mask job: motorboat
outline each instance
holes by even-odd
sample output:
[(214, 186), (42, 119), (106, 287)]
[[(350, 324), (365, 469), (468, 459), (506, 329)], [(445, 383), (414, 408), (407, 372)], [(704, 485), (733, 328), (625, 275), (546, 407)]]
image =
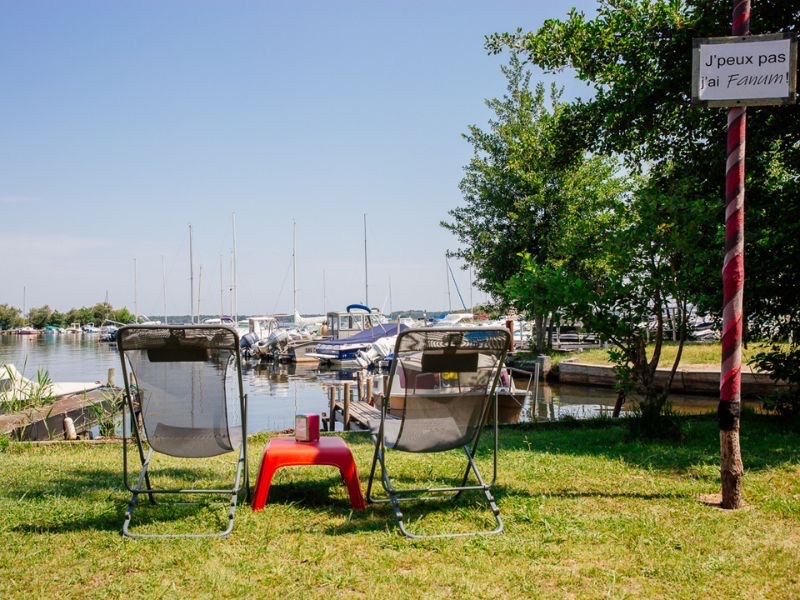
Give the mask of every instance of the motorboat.
[(344, 339), (352, 336), (381, 324), (386, 324), (388, 320), (377, 308), (370, 308), (361, 304), (349, 304), (344, 311), (337, 311), (328, 312), (322, 328), (322, 336), (335, 340)]
[(27, 378), (10, 363), (0, 365), (0, 405), (10, 401), (23, 400), (34, 395), (42, 397), (49, 396), (55, 398), (69, 395), (80, 394), (103, 386), (100, 381), (90, 382), (52, 382), (48, 380), (41, 384)]
[(409, 327), (405, 325), (396, 323), (381, 323), (344, 338), (324, 340), (317, 344), (313, 352), (307, 355), (317, 357), (321, 364), (340, 367), (361, 367), (359, 360), (360, 353), (365, 353), (373, 349), (373, 345), (382, 338), (392, 338)]

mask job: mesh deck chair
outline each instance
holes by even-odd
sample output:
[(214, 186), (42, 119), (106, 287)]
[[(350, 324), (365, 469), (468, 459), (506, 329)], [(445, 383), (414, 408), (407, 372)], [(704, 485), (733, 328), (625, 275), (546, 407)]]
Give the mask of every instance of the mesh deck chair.
[[(225, 537), (231, 532), (238, 498), (241, 491), (249, 492), (246, 445), (246, 397), (243, 391), (238, 334), (233, 329), (223, 326), (193, 325), (187, 326), (131, 325), (118, 330), (117, 344), (120, 353), (125, 390), (123, 409), (123, 457), (125, 486), (132, 494), (124, 520), (122, 534), (129, 537)], [(222, 531), (183, 534), (173, 533), (135, 533), (129, 530), (139, 494), (147, 494), (153, 504), (157, 494), (206, 494), (230, 496), (227, 527)], [(151, 461), (159, 454), (182, 458), (209, 458), (237, 450), (239, 454), (230, 488), (210, 489), (194, 485), (188, 488), (156, 488), (151, 483)], [(131, 486), (128, 467), (129, 425), (135, 440), (142, 466), (136, 484)], [(192, 461), (180, 461), (182, 467)], [(176, 467), (170, 474), (181, 473)]]
[[(495, 387), (509, 344), (510, 333), (505, 328), (447, 328), (410, 329), (398, 335), (386, 393), (383, 399), (380, 418), (370, 422), (375, 448), (367, 491), (368, 502), (391, 502), (402, 534), (408, 537), (445, 537), (503, 532), (503, 524), (490, 489), (496, 480), (498, 436)], [(399, 503), (410, 500), (453, 499), (466, 490), (481, 490), (496, 522), (494, 529), (429, 535), (419, 535), (408, 531)], [(462, 476), (460, 469), (451, 482), (460, 480), (460, 484), (445, 486), (410, 487), (419, 483), (408, 483), (401, 490), (390, 477), (387, 464), (395, 452), (428, 453), (452, 450), (462, 448), (466, 456), (466, 465)], [(491, 481), (485, 482), (474, 460), (481, 432), (493, 414), (493, 471)], [(374, 497), (372, 488), (379, 464), (382, 486), (388, 496)], [(470, 473), (474, 475), (475, 483), (470, 483)]]

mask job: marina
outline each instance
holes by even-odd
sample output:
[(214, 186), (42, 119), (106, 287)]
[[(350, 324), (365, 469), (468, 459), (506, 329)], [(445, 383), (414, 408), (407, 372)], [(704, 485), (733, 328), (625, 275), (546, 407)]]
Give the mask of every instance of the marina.
[[(293, 428), (295, 414), (314, 413), (324, 415), (327, 430), (361, 429), (368, 417), (375, 415), (375, 411), (365, 399), (365, 379), (359, 384), (360, 370), (320, 366), (313, 364), (269, 363), (253, 360), (243, 362), (244, 389), (248, 396), (248, 424), (250, 433), (283, 431)], [(97, 335), (21, 336), (0, 336), (0, 364), (12, 363), (27, 377), (33, 379), (39, 370), (46, 371), (51, 381), (101, 381), (106, 384), (115, 371), (119, 373), (119, 355), (115, 344), (100, 341)], [(515, 406), (506, 407), (500, 421), (519, 423), (565, 419), (582, 419), (611, 414), (617, 394), (610, 388), (582, 385), (557, 385), (540, 383), (537, 392), (525, 394)], [(674, 409), (686, 412), (714, 412), (718, 400), (712, 394), (701, 396), (678, 393), (670, 396)], [(379, 396), (382, 377), (377, 375), (369, 377), (373, 397)], [(104, 385), (87, 398), (93, 401), (103, 401), (110, 388)], [(61, 417), (55, 420), (51, 414), (47, 428), (52, 435), (59, 434)], [(334, 421), (328, 420), (329, 415), (334, 415)]]

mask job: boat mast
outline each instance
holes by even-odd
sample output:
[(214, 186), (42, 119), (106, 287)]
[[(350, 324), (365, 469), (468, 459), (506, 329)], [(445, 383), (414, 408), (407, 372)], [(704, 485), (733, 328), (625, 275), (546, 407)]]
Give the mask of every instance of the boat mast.
[(368, 282), (367, 243), (367, 222), (366, 218), (368, 214), (364, 213), (364, 253), (365, 275), (365, 305), (369, 308), (368, 289)]
[(232, 213), (233, 244), (233, 257), (232, 280), (232, 317), (234, 322), (234, 326), (238, 325), (237, 304), (237, 293), (236, 248), (236, 224), (235, 213)]
[(197, 303), (197, 312), (198, 324), (201, 319), (201, 297), (202, 275), (202, 264), (199, 264), (198, 286)]
[(219, 257), (220, 259), (219, 267), (220, 269), (220, 309), (219, 316), (221, 320), (224, 313), (224, 293), (223, 270), (223, 258), (221, 253)]
[(195, 323), (194, 312), (194, 290), (193, 259), (192, 236), (192, 225), (189, 223), (189, 259), (190, 281), (190, 321), (193, 325)]
[(137, 284), (137, 259), (133, 257), (134, 277), (134, 315), (137, 323), (138, 321), (139, 313), (138, 309)]
[(166, 277), (165, 258), (162, 254), (162, 291), (163, 297), (164, 319), (164, 324), (168, 324), (167, 310), (166, 289)]
[(448, 307), (448, 312), (452, 312), (452, 308), (450, 286), (450, 277), (449, 262), (446, 253), (445, 256), (445, 266), (447, 287)]
[(298, 313), (297, 310), (297, 304), (296, 297), (297, 293), (296, 282), (296, 223), (293, 219), (293, 234), (292, 257), (293, 285), (293, 320)]

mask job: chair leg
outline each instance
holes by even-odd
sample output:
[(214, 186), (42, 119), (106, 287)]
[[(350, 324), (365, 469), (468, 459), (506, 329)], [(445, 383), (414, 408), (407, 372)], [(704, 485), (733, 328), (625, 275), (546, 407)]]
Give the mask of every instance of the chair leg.
[[(376, 503), (385, 502), (385, 499), (377, 499), (373, 498), (371, 493), (374, 477), (379, 455), (380, 452), (382, 454), (379, 442), (373, 438), (375, 442), (375, 450), (373, 454), (373, 458), (369, 477), (366, 496), (367, 502)], [(381, 457), (381, 464), (383, 470), (383, 460)]]
[[(467, 464), (461, 486), (465, 486), (471, 470), (477, 480), (479, 485), (471, 489), (481, 490), (495, 521), (494, 529), (465, 532), (426, 535), (411, 532), (405, 525), (403, 513), (400, 506), (400, 502), (415, 500), (431, 500), (431, 497), (413, 497), (404, 498), (399, 496), (398, 492), (391, 483), (384, 461), (385, 457), (378, 447), (376, 447), (368, 488), (368, 501), (372, 503), (391, 503), (394, 511), (394, 515), (402, 534), (406, 537), (412, 539), (462, 537), (477, 535), (490, 535), (502, 533), (504, 528), (499, 509), (491, 492), (491, 486), (486, 484), (473, 458), (469, 448), (465, 446), (464, 450), (467, 458)], [(372, 498), (370, 487), (373, 480), (377, 462), (380, 462), (383, 487), (388, 494), (388, 498)], [(440, 500), (453, 500), (466, 490), (456, 488), (455, 493)]]
[[(146, 489), (142, 489), (142, 483), (145, 481), (149, 482), (149, 468), (152, 449), (150, 449), (146, 457), (136, 485), (132, 490), (132, 495), (126, 511), (121, 532), (123, 536), (135, 539), (144, 538), (197, 538), (226, 537), (232, 532), (239, 495), (242, 491), (242, 476), (247, 470), (245, 449), (240, 450), (234, 483), (231, 492), (231, 496), (227, 516), (228, 520), (226, 528), (219, 532), (179, 534), (141, 534), (130, 531), (132, 517), (140, 493), (148, 493), (151, 498), (160, 491), (166, 493), (174, 492), (174, 490), (153, 490), (148, 482)], [(219, 494), (222, 490), (205, 492), (209, 494)], [(197, 493), (204, 493), (203, 490), (193, 490)]]

